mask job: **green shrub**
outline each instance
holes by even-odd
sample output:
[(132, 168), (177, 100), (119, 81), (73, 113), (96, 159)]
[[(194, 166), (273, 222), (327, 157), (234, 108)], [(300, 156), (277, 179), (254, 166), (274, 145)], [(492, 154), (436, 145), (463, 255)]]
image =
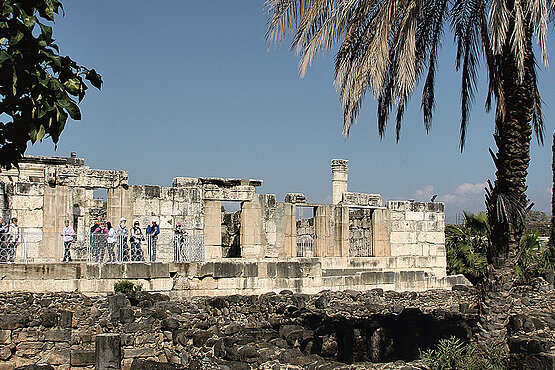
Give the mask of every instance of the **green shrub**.
[(441, 339), (435, 348), (426, 351), (420, 354), (420, 358), (425, 366), (431, 370), (477, 370), (481, 369), (494, 370), (500, 370), (505, 369), (502, 347), (496, 345), (486, 346), (483, 352), (478, 351), (475, 345), (463, 342), (459, 339), (455, 337), (451, 337), (448, 339)]
[(114, 284), (114, 291), (117, 293), (124, 293), (124, 294), (142, 290), (142, 285), (138, 284), (134, 284), (133, 282), (126, 280), (121, 280)]

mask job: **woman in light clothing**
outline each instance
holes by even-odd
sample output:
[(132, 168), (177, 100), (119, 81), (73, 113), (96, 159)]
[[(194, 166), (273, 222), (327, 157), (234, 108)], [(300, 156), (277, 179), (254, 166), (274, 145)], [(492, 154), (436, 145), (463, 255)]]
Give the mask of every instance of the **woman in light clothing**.
[(107, 222), (107, 246), (108, 258), (107, 262), (114, 262), (116, 261), (115, 257), (114, 248), (116, 241), (116, 232), (114, 228), (112, 226), (110, 222)]
[(69, 220), (65, 220), (65, 226), (62, 231), (62, 235), (64, 244), (64, 255), (62, 263), (63, 262), (71, 262), (72, 260), (70, 253), (70, 248), (76, 234), (73, 228), (70, 224)]

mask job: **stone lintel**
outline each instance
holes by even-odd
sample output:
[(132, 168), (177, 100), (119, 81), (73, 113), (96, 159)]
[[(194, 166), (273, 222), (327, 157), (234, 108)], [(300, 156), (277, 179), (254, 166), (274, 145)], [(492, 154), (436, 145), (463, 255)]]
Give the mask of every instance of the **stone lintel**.
[(184, 187), (195, 186), (199, 185), (200, 182), (198, 178), (184, 177), (177, 177), (173, 179), (172, 184), (173, 187)]
[(79, 187), (91, 189), (98, 188), (115, 188), (128, 185), (128, 171), (105, 170), (91, 169), (87, 167), (45, 167), (45, 181), (51, 184), (62, 185), (74, 187)]
[(206, 200), (234, 201), (252, 201), (255, 195), (255, 187), (248, 185), (238, 185), (229, 187), (225, 187), (219, 186), (215, 184), (203, 184), (203, 199)]
[(214, 185), (222, 187), (233, 187), (241, 185), (246, 186), (257, 187), (262, 185), (263, 180), (253, 179), (224, 178), (206, 177), (201, 177), (197, 179), (202, 183), (200, 184), (206, 185), (211, 184), (209, 185)]
[(382, 200), (381, 195), (377, 194), (357, 193), (352, 192), (343, 193), (342, 203), (345, 205), (373, 206), (380, 207), (382, 206)]
[(285, 202), (288, 203), (297, 204), (302, 203), (306, 203), (306, 199), (304, 194), (300, 193), (287, 193), (285, 197)]
[(84, 166), (84, 158), (57, 157), (43, 156), (34, 156), (28, 155), (21, 158), (20, 163), (24, 163), (41, 164), (47, 166), (53, 166), (51, 165), (60, 166), (67, 165), (76, 166), (80, 166), (80, 167)]

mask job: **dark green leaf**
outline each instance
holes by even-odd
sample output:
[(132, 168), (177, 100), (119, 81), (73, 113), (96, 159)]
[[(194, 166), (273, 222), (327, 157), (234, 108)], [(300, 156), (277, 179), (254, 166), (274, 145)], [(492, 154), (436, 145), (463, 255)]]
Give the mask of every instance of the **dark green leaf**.
[(101, 75), (96, 72), (95, 69), (90, 69), (86, 74), (86, 80), (88, 80), (95, 87), (100, 90), (101, 90), (102, 85), (103, 83)]

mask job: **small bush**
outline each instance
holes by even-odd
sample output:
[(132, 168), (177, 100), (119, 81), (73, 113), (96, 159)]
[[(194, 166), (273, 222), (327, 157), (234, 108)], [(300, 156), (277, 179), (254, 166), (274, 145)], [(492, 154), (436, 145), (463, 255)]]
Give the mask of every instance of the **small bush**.
[(114, 284), (114, 291), (117, 293), (124, 293), (124, 294), (142, 290), (142, 285), (138, 284), (134, 284), (133, 282), (127, 280), (123, 280)]
[(465, 343), (455, 337), (451, 337), (447, 339), (440, 340), (434, 349), (428, 350), (420, 354), (420, 358), (425, 366), (431, 370), (477, 370), (481, 369), (498, 370), (505, 369), (503, 362), (503, 351), (501, 347), (496, 345), (488, 346), (483, 353), (477, 350), (476, 346), (470, 343)]

